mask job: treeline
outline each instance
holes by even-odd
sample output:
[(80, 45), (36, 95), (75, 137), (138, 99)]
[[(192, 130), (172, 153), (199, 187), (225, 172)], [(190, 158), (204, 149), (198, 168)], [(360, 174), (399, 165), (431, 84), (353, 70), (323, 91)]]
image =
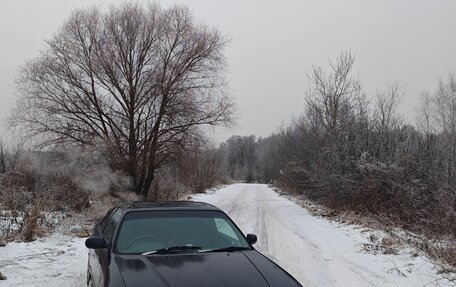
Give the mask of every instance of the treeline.
[[(354, 56), (347, 52), (332, 62), (328, 74), (319, 67), (314, 67), (310, 78), (311, 85), (305, 99), (305, 109), (302, 114), (286, 127), (269, 137), (256, 139), (252, 136), (244, 137), (234, 136), (219, 148), (226, 153), (229, 175), (238, 180), (273, 183), (294, 194), (302, 194), (310, 199), (340, 211), (353, 211), (381, 219), (385, 223), (393, 223), (406, 229), (424, 234), (429, 238), (456, 239), (456, 78), (452, 75), (438, 83), (438, 88), (433, 92), (424, 92), (421, 96), (420, 104), (416, 114), (416, 122), (412, 125), (403, 120), (397, 109), (402, 96), (399, 84), (392, 85), (369, 101), (360, 80), (353, 75)], [(456, 250), (452, 250), (453, 263)]]

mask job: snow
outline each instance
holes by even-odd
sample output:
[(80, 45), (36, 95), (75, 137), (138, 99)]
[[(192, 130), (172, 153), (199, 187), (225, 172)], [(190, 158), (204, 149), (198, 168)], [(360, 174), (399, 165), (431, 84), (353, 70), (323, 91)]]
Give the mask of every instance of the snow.
[[(8, 210), (0, 210), (0, 236), (5, 235), (5, 232), (14, 232), (19, 230), (24, 220), (25, 214), (23, 213), (14, 213)], [(49, 229), (54, 227), (61, 223), (65, 217), (65, 214), (61, 212), (42, 212), (39, 223), (40, 228), (45, 229)]]
[[(369, 243), (368, 237), (372, 234), (359, 227), (339, 224), (325, 219), (313, 216), (306, 210), (285, 196), (281, 196), (266, 185), (256, 184), (234, 184), (209, 193), (193, 196), (193, 200), (208, 202), (219, 207), (232, 217), (244, 233), (254, 233), (258, 235), (258, 241), (255, 247), (288, 271), (305, 286), (455, 286), (437, 275), (433, 265), (424, 258), (411, 256), (411, 250), (405, 248), (396, 255), (373, 254), (362, 250), (363, 243)], [(30, 243), (11, 243), (4, 247), (0, 247), (0, 271), (9, 279), (0, 282), (0, 286), (69, 286), (74, 287), (85, 286), (87, 261), (87, 250), (84, 245), (84, 238), (75, 238), (57, 233)]]
[(0, 281), (0, 286), (46, 286), (51, 287), (64, 286), (79, 287), (86, 286), (87, 250), (84, 244), (85, 239), (81, 238), (74, 238), (60, 234), (56, 234), (28, 243), (10, 243), (5, 247), (0, 247), (0, 271), (8, 279), (4, 281)]
[(305, 209), (295, 203), (285, 196), (281, 196), (266, 185), (256, 184), (235, 184), (209, 194), (194, 195), (193, 200), (206, 202), (215, 205), (223, 210), (231, 217), (244, 233), (255, 233), (258, 237), (258, 241), (255, 247), (288, 271), (304, 286), (455, 286), (453, 284), (440, 277), (431, 263), (423, 257), (413, 257), (410, 249), (406, 249), (395, 255), (374, 254), (363, 251), (363, 243), (368, 243), (369, 233), (359, 227), (340, 224), (313, 216)]
[(5, 232), (6, 231), (10, 232), (14, 232), (18, 230), (23, 221), (23, 215), (13, 215), (11, 212), (7, 211), (0, 210), (0, 236), (6, 235)]

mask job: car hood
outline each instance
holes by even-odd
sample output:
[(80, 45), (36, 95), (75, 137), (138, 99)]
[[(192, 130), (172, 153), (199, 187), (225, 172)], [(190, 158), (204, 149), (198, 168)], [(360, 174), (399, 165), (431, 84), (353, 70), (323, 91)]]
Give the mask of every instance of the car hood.
[(268, 287), (270, 286), (256, 267), (243, 252), (234, 252), (230, 253), (222, 252), (196, 254), (196, 253), (173, 255), (152, 255), (148, 256), (138, 255), (117, 255), (114, 259), (118, 267), (126, 286), (182, 287), (206, 287), (245, 286)]

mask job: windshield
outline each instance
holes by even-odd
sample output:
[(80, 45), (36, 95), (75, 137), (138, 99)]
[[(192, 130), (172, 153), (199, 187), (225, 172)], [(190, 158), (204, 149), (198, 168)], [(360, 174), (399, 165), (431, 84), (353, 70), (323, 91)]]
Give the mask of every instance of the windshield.
[(209, 250), (230, 247), (250, 248), (244, 237), (228, 217), (224, 213), (216, 211), (138, 211), (128, 213), (125, 215), (118, 232), (115, 249), (117, 253), (124, 254), (140, 254), (162, 249), (180, 247), (190, 247), (185, 250)]

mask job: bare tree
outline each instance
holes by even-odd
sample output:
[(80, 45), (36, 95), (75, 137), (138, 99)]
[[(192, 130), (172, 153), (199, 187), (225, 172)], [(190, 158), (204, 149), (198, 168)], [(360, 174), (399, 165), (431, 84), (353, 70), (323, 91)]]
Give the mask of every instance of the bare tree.
[(226, 41), (217, 30), (195, 22), (187, 9), (182, 7), (163, 9), (156, 5), (151, 5), (146, 8), (131, 3), (118, 7), (114, 7), (105, 13), (96, 8), (76, 10), (52, 39), (47, 41), (48, 47), (40, 56), (27, 63), (22, 69), (18, 84), (21, 94), (13, 120), (14, 124), (24, 127), (44, 145), (74, 144), (79, 145), (104, 146), (113, 167), (125, 170), (131, 177), (134, 189), (137, 193), (147, 196), (157, 168), (171, 160), (177, 148), (185, 146), (187, 142), (199, 137), (203, 125), (228, 125), (232, 119), (233, 103), (225, 92), (224, 72), (226, 67), (223, 51)]
[(393, 127), (398, 124), (400, 120), (397, 114), (397, 109), (401, 100), (400, 87), (398, 83), (395, 83), (389, 86), (385, 92), (377, 94), (377, 100), (375, 103), (374, 120), (378, 130), (386, 130)]
[(181, 180), (186, 186), (190, 187), (193, 192), (203, 192), (207, 189), (215, 185), (222, 176), (222, 156), (220, 151), (208, 144), (201, 146), (195, 146), (191, 149), (183, 154), (180, 159), (178, 168)]
[(4, 173), (6, 172), (6, 168), (5, 153), (4, 144), (3, 140), (0, 140), (0, 173)]
[(377, 94), (373, 118), (373, 128), (375, 131), (375, 141), (376, 149), (375, 156), (382, 160), (393, 157), (396, 150), (396, 138), (393, 133), (398, 132), (401, 124), (401, 120), (397, 112), (398, 107), (402, 96), (400, 91), (400, 87), (398, 83), (394, 83), (387, 88), (387, 90), (381, 93)]
[(311, 87), (308, 93), (306, 101), (308, 111), (317, 122), (315, 123), (321, 127), (336, 140), (342, 133), (346, 132), (347, 127), (351, 125), (356, 114), (356, 109), (360, 99), (363, 95), (362, 84), (360, 80), (352, 76), (353, 65), (355, 58), (350, 51), (345, 51), (337, 58), (335, 62), (330, 62), (331, 71), (328, 75), (323, 71), (321, 67), (313, 67), (313, 72), (310, 77), (311, 83)]
[[(361, 127), (360, 115), (366, 113), (367, 101), (363, 90), (362, 83), (357, 76), (353, 76), (354, 55), (349, 51), (343, 51), (335, 61), (330, 61), (330, 73), (325, 73), (321, 67), (314, 66), (310, 79), (310, 87), (306, 97), (306, 108), (304, 117), (300, 122), (304, 125), (302, 130), (306, 132), (313, 147), (311, 152), (306, 153), (311, 155), (307, 160), (315, 163), (309, 166), (322, 172), (331, 170), (338, 174), (348, 172), (354, 160), (350, 158), (355, 152), (353, 142), (363, 141), (354, 132), (357, 127)], [(303, 162), (303, 165), (310, 165)]]
[(26, 152), (25, 151), (26, 141), (20, 137), (16, 137), (15, 139), (10, 141), (0, 140), (0, 173), (5, 173), (10, 171), (14, 171), (20, 163), (21, 159)]
[(434, 115), (439, 129), (441, 132), (442, 146), (448, 160), (446, 165), (448, 182), (455, 190), (456, 188), (456, 80), (455, 75), (450, 74), (447, 82), (440, 80), (438, 88), (434, 97), (435, 111)]
[(427, 91), (423, 91), (420, 96), (420, 104), (416, 111), (416, 120), (418, 128), (423, 134), (429, 135), (436, 132), (435, 129), (433, 119), (433, 107), (432, 98), (431, 94)]

